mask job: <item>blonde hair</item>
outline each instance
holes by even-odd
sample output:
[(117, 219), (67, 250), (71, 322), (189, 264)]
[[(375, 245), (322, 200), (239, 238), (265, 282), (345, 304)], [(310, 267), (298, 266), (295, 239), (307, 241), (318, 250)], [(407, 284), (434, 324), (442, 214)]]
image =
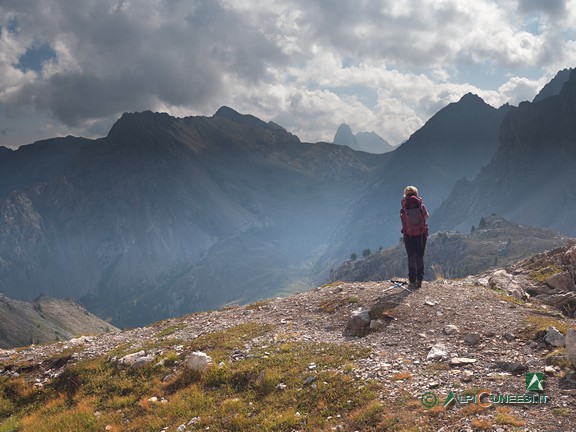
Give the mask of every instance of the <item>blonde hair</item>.
[(407, 186), (404, 191), (404, 195), (405, 197), (412, 196), (418, 196), (418, 189), (414, 186)]

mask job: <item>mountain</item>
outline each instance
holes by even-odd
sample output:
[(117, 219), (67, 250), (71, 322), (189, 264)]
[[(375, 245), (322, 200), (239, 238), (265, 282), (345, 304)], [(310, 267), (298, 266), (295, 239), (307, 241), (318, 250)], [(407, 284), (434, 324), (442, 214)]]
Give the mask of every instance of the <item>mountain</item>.
[(451, 229), (466, 230), (477, 221), (478, 215), (496, 213), (508, 219), (523, 223), (547, 228), (571, 235), (576, 235), (574, 220), (576, 213), (576, 202), (573, 198), (576, 182), (574, 175), (576, 156), (576, 72), (572, 71), (569, 80), (564, 84), (560, 93), (533, 103), (525, 102), (510, 111), (503, 123), (500, 137), (501, 143), (492, 161), (472, 180), (465, 179), (458, 182), (446, 200), (430, 218), (436, 229), (442, 230)]
[(569, 79), (573, 68), (565, 69), (558, 72), (554, 78), (544, 86), (541, 90), (535, 97), (532, 102), (539, 102), (545, 98), (559, 94), (563, 86)]
[[(574, 285), (576, 246), (556, 250), (514, 267), (514, 275), (503, 269), (462, 279), (427, 282), (412, 293), (387, 282), (338, 282), (295, 295), (174, 318), (136, 329), (106, 333), (76, 341), (0, 351), (0, 424), (5, 431), (199, 431), (403, 431), (512, 430), (554, 432), (573, 430), (576, 414), (573, 396), (576, 389), (576, 336), (574, 321), (531, 296), (522, 300), (509, 295), (499, 277), (522, 275), (544, 290), (547, 281), (564, 273)], [(525, 390), (533, 375), (543, 380), (542, 391)], [(454, 402), (442, 406), (451, 394)]]
[(16, 150), (11, 150), (0, 146), (0, 199), (13, 190), (24, 189), (36, 183), (40, 183), (57, 175), (64, 169), (85, 146), (89, 145), (93, 141), (69, 136), (65, 138), (55, 138), (20, 147)]
[(92, 335), (105, 332), (113, 332), (119, 330), (88, 312), (85, 308), (71, 300), (62, 300), (41, 296), (35, 299), (30, 303), (11, 299), (0, 293), (0, 348), (10, 348), (33, 344), (43, 344), (61, 340), (65, 340), (84, 335)]
[(333, 144), (344, 145), (356, 150), (378, 154), (386, 153), (394, 150), (396, 148), (391, 145), (384, 139), (374, 132), (360, 132), (354, 135), (349, 125), (345, 124), (341, 124), (338, 129), (333, 140)]
[[(428, 239), (425, 257), (425, 280), (433, 280), (438, 277), (449, 278), (460, 278), (485, 271), (492, 268), (511, 265), (522, 259), (544, 251), (564, 246), (569, 239), (565, 236), (540, 228), (515, 224), (495, 215), (489, 215), (479, 219), (478, 223), (470, 233), (466, 234), (455, 232), (440, 232), (432, 234)], [(348, 260), (330, 274), (329, 282), (342, 281), (353, 282), (387, 280), (394, 278), (405, 278), (407, 274), (407, 260), (404, 245), (400, 243), (394, 247), (379, 251), (359, 260)]]
[[(63, 152), (58, 163), (38, 158), (21, 170), (36, 169), (45, 173), (41, 178), (12, 183), (13, 190), (0, 199), (0, 246), (0, 291), (13, 298), (29, 301), (41, 293), (51, 296), (77, 298), (92, 312), (119, 326), (133, 326), (195, 311), (213, 309), (230, 302), (244, 302), (311, 287), (315, 276), (312, 265), (325, 250), (350, 201), (389, 157), (364, 153), (326, 143), (304, 143), (281, 127), (223, 107), (212, 117), (177, 118), (149, 112), (122, 115), (105, 138), (92, 141), (77, 140), (78, 146)], [(24, 147), (17, 152), (28, 153), (52, 142), (34, 144), (31, 150)]]
[(366, 184), (365, 188), (352, 204), (346, 220), (334, 236), (332, 247), (322, 262), (328, 269), (339, 264), (333, 257), (348, 257), (352, 252), (369, 248), (373, 250), (397, 244), (400, 234), (399, 210), (404, 188), (408, 185), (417, 186), (430, 213), (442, 203), (457, 181), (465, 177), (472, 178), (490, 161), (498, 147), (501, 122), (511, 106), (506, 105), (497, 109), (487, 104), (478, 96), (468, 93), (457, 102), (449, 104), (435, 115), (420, 129), (394, 151), (390, 153), (390, 159), (374, 180)]

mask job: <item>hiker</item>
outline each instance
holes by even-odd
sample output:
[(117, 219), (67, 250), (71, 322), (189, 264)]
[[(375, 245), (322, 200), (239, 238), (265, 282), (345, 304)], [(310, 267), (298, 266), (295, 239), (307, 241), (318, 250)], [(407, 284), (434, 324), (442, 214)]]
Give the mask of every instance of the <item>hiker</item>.
[(407, 186), (404, 191), (404, 197), (401, 202), (400, 219), (401, 217), (403, 239), (407, 253), (408, 259), (408, 263), (410, 288), (420, 288), (424, 277), (424, 255), (428, 233), (428, 227), (426, 221), (429, 216), (421, 197), (418, 196), (418, 189), (413, 186)]

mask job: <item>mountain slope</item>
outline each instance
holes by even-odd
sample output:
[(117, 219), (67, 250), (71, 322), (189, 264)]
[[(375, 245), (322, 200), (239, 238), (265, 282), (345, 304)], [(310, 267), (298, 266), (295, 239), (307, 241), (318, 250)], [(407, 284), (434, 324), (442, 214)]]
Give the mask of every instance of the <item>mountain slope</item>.
[[(480, 218), (477, 228), (467, 235), (455, 232), (440, 232), (432, 234), (428, 240), (425, 257), (425, 280), (433, 280), (437, 277), (459, 278), (485, 271), (491, 268), (510, 265), (522, 259), (540, 252), (564, 246), (568, 238), (557, 233), (539, 228), (515, 224), (495, 215)], [(376, 252), (365, 258), (355, 261), (349, 260), (330, 273), (329, 282), (341, 281), (354, 282), (383, 280), (407, 277), (407, 260), (404, 245), (400, 242), (396, 247)]]
[[(337, 283), (285, 298), (171, 319), (145, 327), (93, 337), (75, 345), (61, 343), (0, 352), (0, 425), (9, 430), (80, 430), (88, 432), (106, 430), (138, 431), (145, 430), (371, 430), (420, 431), (485, 430), (510, 427), (531, 431), (552, 432), (570, 430), (576, 419), (574, 364), (572, 358), (575, 342), (566, 337), (562, 349), (549, 343), (548, 333), (565, 336), (576, 323), (537, 301), (519, 301), (490, 285), (485, 275), (463, 279), (426, 282), (417, 292), (408, 292), (385, 282)], [(365, 312), (369, 329), (361, 336), (351, 337), (344, 334), (359, 309)], [(527, 391), (526, 372), (545, 372), (543, 391)], [(489, 394), (480, 403), (472, 398), (481, 390)], [(559, 258), (572, 251), (576, 261), (576, 248), (555, 252)], [(442, 406), (451, 392), (456, 400), (446, 408)], [(492, 394), (498, 402), (487, 408)], [(526, 395), (532, 403), (519, 403)], [(209, 360), (203, 369), (200, 360)]]
[(495, 213), (519, 222), (548, 228), (576, 236), (574, 217), (576, 213), (576, 202), (573, 198), (576, 185), (576, 179), (573, 175), (576, 157), (576, 73), (572, 70), (569, 81), (564, 84), (559, 95), (549, 97), (534, 103), (525, 102), (511, 111), (503, 122), (500, 146), (491, 163), (484, 168), (473, 181), (463, 180), (456, 185), (448, 198), (433, 215), (431, 221), (436, 229), (456, 229), (467, 230), (476, 220), (479, 214)]
[(215, 308), (229, 302), (243, 302), (310, 287), (314, 276), (310, 265), (324, 249), (345, 211), (346, 203), (385, 160), (385, 156), (362, 153), (325, 143), (303, 143), (279, 126), (223, 108), (212, 117), (194, 117), (179, 119), (149, 112), (124, 115), (112, 128), (109, 135), (83, 148), (57, 175), (24, 189), (15, 191), (0, 201), (0, 215), (8, 222), (0, 227), (0, 289), (9, 296), (30, 300), (41, 292), (51, 296), (79, 298), (93, 312), (120, 326), (133, 326), (184, 313)]
[(10, 348), (33, 344), (42, 344), (61, 340), (65, 340), (84, 335), (91, 335), (100, 333), (117, 331), (118, 329), (93, 315), (74, 301), (55, 299), (42, 296), (35, 299), (31, 303), (13, 300), (0, 293), (0, 348)]

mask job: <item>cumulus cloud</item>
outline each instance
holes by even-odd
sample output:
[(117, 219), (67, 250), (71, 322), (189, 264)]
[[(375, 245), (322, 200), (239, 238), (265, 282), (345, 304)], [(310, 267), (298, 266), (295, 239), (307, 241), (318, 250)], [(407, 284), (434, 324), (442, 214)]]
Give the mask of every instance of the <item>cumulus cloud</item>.
[[(94, 134), (103, 130), (124, 111), (163, 110), (175, 115), (212, 114), (221, 104), (274, 121), (308, 141), (331, 140), (339, 124), (345, 121), (358, 131), (375, 131), (394, 144), (404, 140), (438, 110), (471, 90), (495, 106), (532, 98), (543, 84), (574, 58), (576, 43), (568, 36), (576, 18), (569, 0), (507, 2), (499, 0), (480, 0), (466, 3), (456, 0), (381, 0), (352, 2), (341, 0), (138, 0), (84, 0), (71, 6), (59, 0), (32, 2), (5, 0), (0, 5), (0, 121), (33, 113), (36, 122), (42, 115), (52, 131)], [(34, 48), (42, 47), (46, 55), (34, 63)], [(37, 66), (24, 68), (23, 59)]]

